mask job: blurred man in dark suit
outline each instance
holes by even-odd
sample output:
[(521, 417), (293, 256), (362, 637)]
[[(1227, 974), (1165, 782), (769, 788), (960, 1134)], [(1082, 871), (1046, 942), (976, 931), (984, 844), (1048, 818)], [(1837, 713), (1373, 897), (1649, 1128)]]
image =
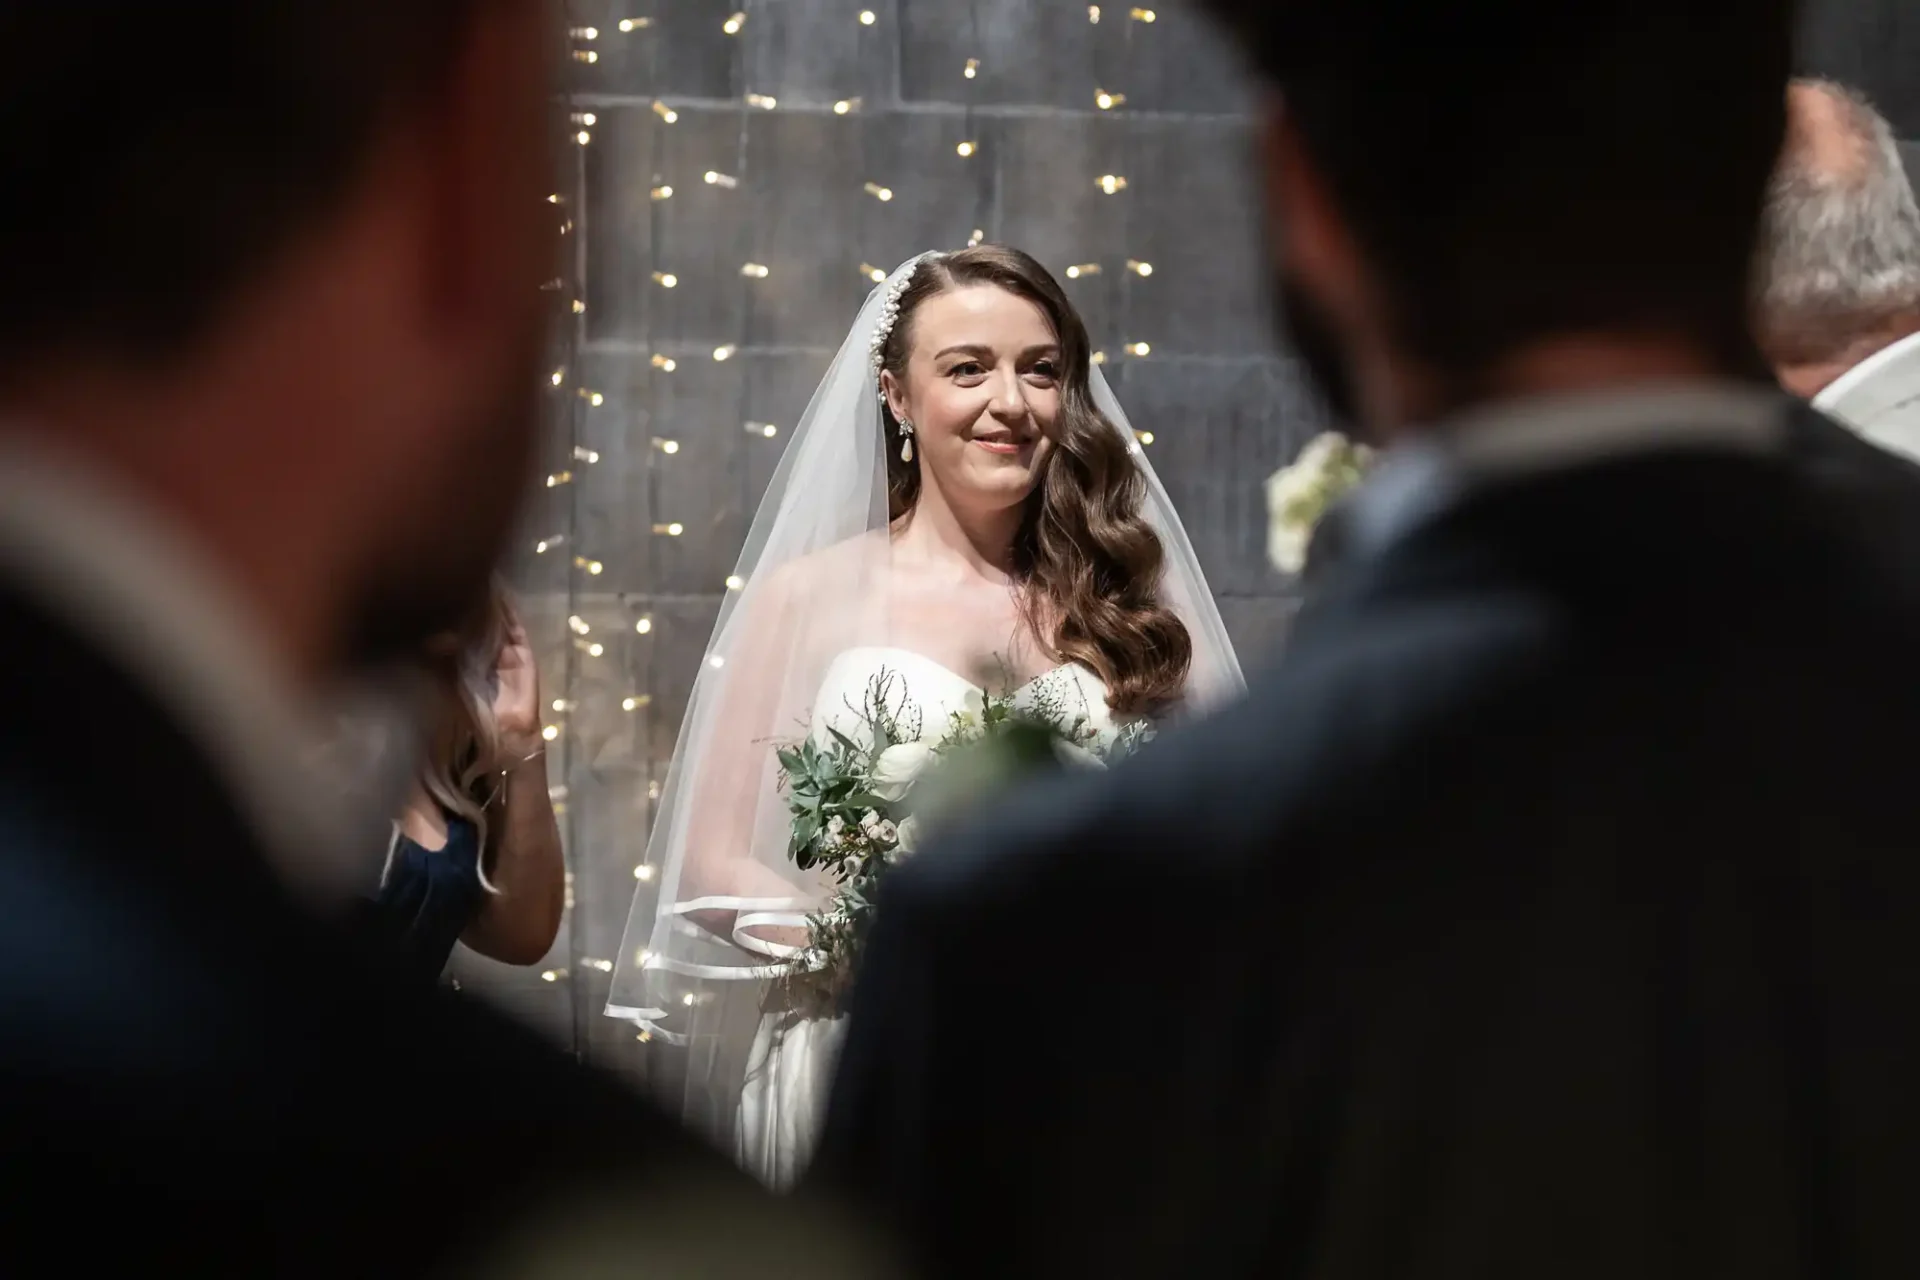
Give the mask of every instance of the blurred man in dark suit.
[(0, 1254), (10, 1270), (219, 1275), (472, 1274), (571, 1274), (610, 1262), (625, 1274), (762, 1274), (776, 1260), (810, 1271), (817, 1214), (794, 1224), (722, 1163), (618, 1090), (493, 1016), (383, 977), (333, 932), (331, 918), (380, 852), (347, 839), (326, 780), (305, 768), (309, 731), (337, 680), (404, 654), (481, 602), (532, 461), (547, 279), (555, 259), (548, 146), (552, 8), (530, 0), (192, 1), (168, 5), (7, 5), (0, 19), (0, 458), (0, 630), (12, 677), (0, 754), (0, 1130), (8, 1191), (0, 1211)]
[(1657, 6), (1503, 0), (1212, 0), (1270, 89), (1259, 145), (1291, 327), (1319, 331), (1301, 350), (1385, 457), (1342, 512), (1339, 553), (1277, 671), (1238, 709), (1171, 734), (1113, 773), (1035, 789), (991, 809), (975, 831), (925, 849), (886, 883), (855, 1004), (820, 1168), (856, 1189), (944, 1275), (1500, 1277), (1905, 1276), (1920, 1269), (1912, 1189), (1920, 1175), (1920, 871), (1914, 762), (1920, 759), (1920, 587), (1909, 555), (1920, 519), (1877, 450), (1808, 456), (1797, 439), (1809, 413), (1775, 387), (1750, 333), (1751, 278), (1764, 194), (1782, 138), (1793, 16), (1785, 0), (1669, 0)]

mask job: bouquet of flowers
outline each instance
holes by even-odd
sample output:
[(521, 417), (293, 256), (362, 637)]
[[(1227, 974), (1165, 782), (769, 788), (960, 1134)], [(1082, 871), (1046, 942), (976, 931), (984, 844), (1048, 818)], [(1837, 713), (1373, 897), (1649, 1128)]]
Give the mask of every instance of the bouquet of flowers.
[(1297, 574), (1304, 568), (1313, 531), (1329, 506), (1360, 483), (1373, 461), (1373, 451), (1338, 433), (1326, 432), (1311, 440), (1294, 462), (1273, 474), (1265, 484), (1269, 513), (1268, 556), (1273, 565), (1284, 573)]
[(823, 871), (839, 886), (834, 896), (809, 919), (809, 941), (789, 982), (795, 996), (833, 1008), (845, 993), (874, 910), (875, 893), (886, 871), (919, 847), (924, 825), (952, 812), (964, 800), (1049, 762), (1100, 769), (1139, 748), (1154, 732), (1145, 721), (1130, 725), (1110, 744), (1102, 744), (1084, 715), (1072, 716), (1039, 685), (1025, 705), (1017, 707), (1012, 697), (977, 693), (939, 725), (927, 727), (898, 675), (883, 670), (867, 685), (852, 734), (828, 725), (825, 742), (809, 737), (777, 750), (781, 785), (792, 819), (788, 856), (798, 869)]

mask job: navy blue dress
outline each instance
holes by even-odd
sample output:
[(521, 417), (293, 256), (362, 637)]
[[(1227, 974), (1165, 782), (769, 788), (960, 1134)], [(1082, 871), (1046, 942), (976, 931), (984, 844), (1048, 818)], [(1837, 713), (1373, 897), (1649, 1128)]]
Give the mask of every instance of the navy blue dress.
[(482, 909), (487, 894), (480, 880), (480, 845), (477, 828), (468, 821), (447, 814), (448, 837), (444, 848), (429, 850), (402, 834), (397, 837), (387, 876), (368, 914), (371, 932), (403, 973), (428, 986), (436, 983), (458, 940)]

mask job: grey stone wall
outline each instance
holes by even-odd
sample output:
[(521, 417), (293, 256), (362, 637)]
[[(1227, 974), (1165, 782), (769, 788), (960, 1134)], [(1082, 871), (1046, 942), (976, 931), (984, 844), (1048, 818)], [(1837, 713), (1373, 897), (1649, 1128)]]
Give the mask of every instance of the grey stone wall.
[[(1026, 0), (574, 0), (572, 177), (555, 194), (573, 253), (560, 287), (579, 301), (574, 333), (554, 358), (556, 432), (514, 571), (543, 654), (552, 725), (551, 774), (573, 871), (573, 905), (553, 957), (530, 972), (459, 958), (460, 978), (600, 1063), (634, 1074), (646, 1067), (632, 1031), (599, 1015), (658, 792), (686, 697), (746, 529), (791, 427), (872, 282), (864, 271), (981, 235), (1027, 248), (1058, 272), (1084, 268), (1067, 286), (1108, 358), (1107, 371), (1180, 510), (1249, 669), (1273, 649), (1293, 608), (1289, 585), (1265, 565), (1262, 479), (1322, 425), (1291, 364), (1274, 351), (1248, 166), (1248, 92), (1244, 77), (1195, 16), (1172, 4), (1143, 7)], [(1867, 85), (1913, 137), (1920, 132), (1914, 0), (1857, 0), (1818, 6), (1807, 42), (1820, 67)]]
[(1836, 78), (1867, 93), (1903, 138), (1920, 142), (1920, 4), (1913, 0), (1805, 0), (1800, 62), (1804, 71)]

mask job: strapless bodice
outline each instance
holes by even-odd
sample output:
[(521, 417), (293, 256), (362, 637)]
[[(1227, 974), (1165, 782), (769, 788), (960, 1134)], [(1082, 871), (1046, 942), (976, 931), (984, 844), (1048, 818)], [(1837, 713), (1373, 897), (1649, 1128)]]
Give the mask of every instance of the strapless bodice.
[[(941, 738), (953, 714), (978, 710), (987, 696), (982, 686), (934, 660), (908, 649), (874, 646), (845, 650), (830, 664), (813, 705), (810, 729), (817, 740), (826, 739), (828, 726), (856, 741), (864, 741), (868, 730), (863, 712), (876, 679), (891, 676), (887, 706), (908, 708), (920, 718), (920, 738), (931, 741)], [(1016, 709), (1045, 710), (1063, 720), (1066, 728), (1082, 717), (1099, 747), (1109, 746), (1120, 733), (1109, 708), (1105, 685), (1092, 670), (1067, 662), (1021, 685), (1011, 696)]]

